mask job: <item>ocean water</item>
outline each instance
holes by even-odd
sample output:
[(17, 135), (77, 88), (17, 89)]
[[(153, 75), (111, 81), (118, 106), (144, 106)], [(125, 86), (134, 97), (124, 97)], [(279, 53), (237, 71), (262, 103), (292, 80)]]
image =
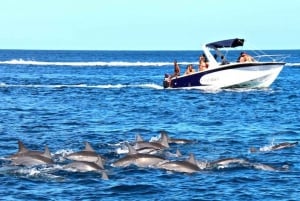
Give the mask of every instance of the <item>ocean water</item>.
[[(271, 145), (283, 142), (300, 142), (300, 104), (300, 50), (268, 50), (267, 54), (279, 54), (285, 57), (286, 66), (270, 88), (245, 90), (240, 89), (220, 90), (176, 89), (163, 89), (162, 82), (164, 74), (173, 71), (173, 60), (177, 59), (183, 70), (188, 63), (196, 64), (201, 52), (195, 51), (58, 51), (0, 50), (0, 184), (0, 199), (7, 200), (192, 200), (298, 200), (300, 195), (299, 183), (300, 179), (300, 164), (299, 160), (300, 146), (274, 151), (267, 151)], [(171, 160), (183, 160), (192, 152), (199, 161), (213, 161), (226, 158), (242, 158), (257, 164), (263, 164), (275, 167), (275, 171), (245, 167), (227, 167), (201, 171), (191, 174), (177, 173), (154, 168), (143, 168), (132, 166), (122, 168), (112, 167), (111, 163), (124, 156), (118, 152), (121, 143), (134, 141), (138, 133), (146, 140), (159, 137), (160, 131), (165, 131), (172, 137), (190, 139), (195, 143), (180, 145), (171, 145), (165, 153), (167, 158), (179, 149), (183, 156)], [(69, 162), (63, 156), (83, 149), (85, 140), (91, 143), (94, 149), (106, 158), (105, 169), (110, 180), (102, 180), (100, 174), (95, 172), (73, 172), (62, 170), (62, 165)], [(22, 140), (28, 149), (43, 150), (47, 144), (55, 161), (55, 165), (32, 167), (15, 167), (6, 158), (18, 151), (17, 140)], [(255, 147), (265, 151), (250, 154), (249, 147)], [(227, 59), (235, 60), (239, 52), (231, 52)]]

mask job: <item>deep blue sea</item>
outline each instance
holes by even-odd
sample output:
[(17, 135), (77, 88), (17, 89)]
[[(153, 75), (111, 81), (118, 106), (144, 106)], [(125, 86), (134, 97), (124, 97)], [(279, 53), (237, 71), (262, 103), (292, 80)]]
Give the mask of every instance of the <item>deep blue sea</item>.
[[(202, 52), (196, 51), (66, 51), (0, 50), (0, 184), (0, 200), (193, 200), (299, 200), (300, 166), (299, 157), (300, 145), (282, 150), (250, 153), (250, 146), (265, 150), (275, 143), (300, 141), (300, 50), (270, 50), (265, 53), (283, 55), (287, 64), (270, 88), (245, 90), (239, 89), (216, 90), (184, 89), (163, 89), (162, 82), (165, 73), (173, 72), (173, 60), (177, 59), (183, 70), (188, 63), (196, 64), (199, 56)], [(276, 171), (239, 167), (232, 167), (209, 170), (190, 174), (172, 172), (154, 168), (143, 168), (132, 166), (123, 168), (112, 167), (111, 163), (123, 156), (117, 150), (124, 141), (133, 142), (138, 133), (147, 141), (160, 135), (160, 131), (165, 131), (172, 137), (194, 140), (193, 144), (173, 145), (166, 151), (170, 155), (179, 149), (183, 155), (181, 159), (187, 158), (190, 153), (194, 153), (198, 161), (212, 161), (225, 158), (243, 158), (255, 163), (264, 164), (274, 167)], [(100, 174), (93, 172), (70, 172), (60, 169), (61, 165), (67, 163), (63, 156), (83, 149), (85, 140), (89, 142), (97, 152), (106, 158), (105, 169), (110, 180), (102, 180)], [(22, 140), (28, 149), (43, 151), (47, 144), (56, 163), (52, 166), (24, 167), (13, 167), (6, 158), (18, 151), (18, 140)], [(235, 60), (239, 53), (234, 51), (228, 60)]]

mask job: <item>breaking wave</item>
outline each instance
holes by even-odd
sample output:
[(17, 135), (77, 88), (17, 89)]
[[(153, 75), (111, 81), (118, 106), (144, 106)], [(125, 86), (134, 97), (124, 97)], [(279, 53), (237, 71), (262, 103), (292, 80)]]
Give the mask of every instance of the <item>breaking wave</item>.
[[(173, 65), (173, 62), (146, 62), (138, 61), (134, 62), (118, 61), (111, 61), (107, 62), (103, 61), (86, 61), (82, 62), (62, 61), (58, 61), (60, 62), (54, 61), (37, 61), (31, 60), (15, 59), (11, 59), (13, 60), (4, 61), (0, 61), (0, 65), (6, 64), (9, 65), (27, 65), (48, 66), (72, 66), (85, 67), (83, 66), (92, 67), (102, 67), (100, 66), (106, 67), (110, 66), (113, 67), (118, 66), (118, 67), (139, 66), (145, 66), (143, 67), (150, 66), (158, 66), (156, 67), (164, 66), (168, 66)], [(192, 62), (185, 61), (181, 62), (177, 62), (182, 65), (194, 64), (195, 65), (199, 63), (195, 62)], [(299, 67), (300, 67), (300, 63), (286, 63), (286, 66)]]
[[(101, 61), (96, 61), (76, 62), (55, 62), (27, 60), (19, 59), (12, 59), (14, 60), (4, 61), (0, 61), (0, 66), (1, 64), (18, 65), (30, 65), (49, 66), (113, 66), (162, 66), (166, 66), (173, 65), (173, 63), (171, 62), (142, 62), (138, 61), (134, 62), (116, 61), (105, 62)], [(192, 63), (190, 62), (180, 62), (180, 64), (186, 65)]]

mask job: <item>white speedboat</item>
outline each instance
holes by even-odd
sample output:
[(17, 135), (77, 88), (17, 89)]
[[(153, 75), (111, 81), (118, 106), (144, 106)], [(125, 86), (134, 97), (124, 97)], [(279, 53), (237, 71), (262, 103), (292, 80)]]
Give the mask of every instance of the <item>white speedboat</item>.
[[(261, 58), (268, 55), (260, 55), (249, 61), (231, 61), (223, 65), (219, 62), (217, 62), (216, 57), (220, 57), (224, 56), (219, 49), (224, 48), (233, 48), (244, 45), (244, 39), (235, 38), (235, 39), (223, 40), (203, 45), (203, 55), (206, 59), (208, 65), (207, 69), (197, 71), (186, 75), (172, 76), (166, 74), (163, 83), (164, 88), (173, 88), (194, 87), (229, 88), (262, 88), (269, 87), (277, 77), (283, 68), (285, 62), (271, 60), (269, 61), (261, 61)], [(211, 50), (215, 50), (215, 54), (213, 55)]]

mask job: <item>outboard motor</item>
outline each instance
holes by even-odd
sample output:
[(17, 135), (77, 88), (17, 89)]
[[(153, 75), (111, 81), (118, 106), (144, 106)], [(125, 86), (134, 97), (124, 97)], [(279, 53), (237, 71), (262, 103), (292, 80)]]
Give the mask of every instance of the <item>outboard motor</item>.
[(169, 74), (165, 74), (164, 80), (163, 83), (163, 87), (166, 88), (170, 87), (170, 75)]

